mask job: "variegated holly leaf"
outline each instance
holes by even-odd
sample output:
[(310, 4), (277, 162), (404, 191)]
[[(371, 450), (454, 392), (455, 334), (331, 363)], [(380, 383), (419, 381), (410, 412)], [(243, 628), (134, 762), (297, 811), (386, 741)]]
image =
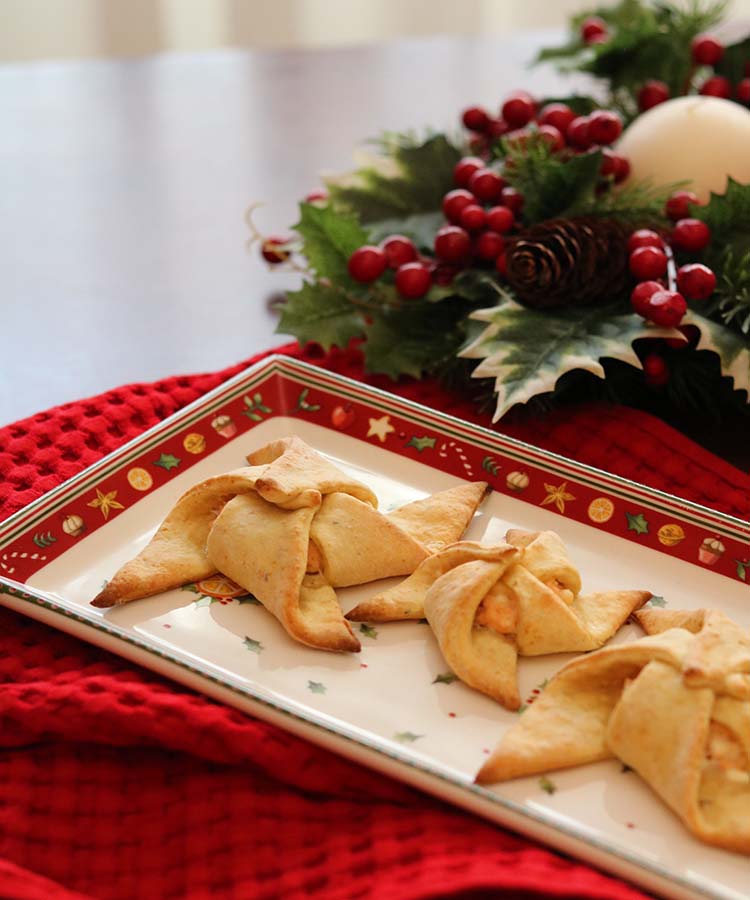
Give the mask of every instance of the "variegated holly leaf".
[(695, 313), (691, 311), (683, 320), (682, 325), (692, 324), (700, 328), (700, 338), (696, 347), (697, 350), (708, 350), (717, 354), (720, 359), (722, 374), (733, 379), (735, 389), (750, 391), (750, 345), (747, 337), (727, 326)]
[(567, 309), (559, 312), (531, 310), (507, 298), (500, 306), (476, 311), (470, 318), (486, 323), (484, 331), (458, 355), (464, 358), (482, 360), (472, 373), (472, 378), (494, 378), (497, 401), (493, 421), (499, 420), (514, 404), (526, 402), (536, 395), (553, 391), (559, 378), (567, 372), (576, 369), (586, 370), (601, 378), (606, 376), (600, 360), (606, 357), (620, 360), (641, 369), (641, 363), (632, 346), (634, 341), (642, 338), (681, 337), (678, 331), (648, 325), (641, 317), (604, 307)]

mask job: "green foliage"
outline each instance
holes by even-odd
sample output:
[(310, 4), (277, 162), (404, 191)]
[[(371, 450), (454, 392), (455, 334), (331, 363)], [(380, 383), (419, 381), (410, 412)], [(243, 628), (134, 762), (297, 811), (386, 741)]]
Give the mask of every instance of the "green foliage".
[(353, 251), (367, 242), (367, 233), (363, 230), (355, 216), (343, 214), (334, 210), (331, 205), (320, 207), (306, 203), (300, 203), (300, 220), (294, 227), (303, 239), (303, 253), (318, 276), (328, 278), (342, 285), (354, 284), (348, 273), (347, 266), (349, 258)]
[(595, 187), (598, 179), (602, 156), (600, 151), (572, 156), (566, 159), (554, 153), (548, 144), (538, 136), (532, 136), (522, 148), (517, 142), (504, 142), (507, 153), (504, 176), (509, 183), (522, 192), (525, 198), (524, 215), (527, 222), (532, 223), (558, 216), (570, 208), (593, 200)]
[(737, 326), (745, 335), (750, 334), (750, 250), (737, 256), (731, 246), (725, 248), (718, 271), (717, 289), (715, 295), (716, 299), (711, 312), (716, 312), (725, 324)]
[(618, 220), (634, 229), (640, 227), (665, 227), (669, 224), (665, 214), (665, 205), (669, 195), (682, 185), (678, 183), (660, 187), (645, 181), (635, 182), (629, 181), (616, 190), (609, 190), (589, 198), (583, 197), (581, 201), (566, 211), (568, 216), (597, 216)]
[(733, 244), (750, 239), (750, 185), (742, 185), (729, 177), (726, 190), (722, 195), (712, 193), (708, 204), (704, 206), (691, 206), (691, 215), (705, 222), (711, 230), (711, 246), (723, 248), (729, 244)]
[(714, 69), (717, 74), (727, 77), (734, 85), (748, 75), (746, 66), (750, 60), (750, 35), (744, 39), (727, 46), (721, 59)]
[(308, 341), (315, 341), (327, 350), (333, 345), (345, 347), (351, 338), (361, 336), (364, 331), (365, 325), (361, 312), (350, 300), (342, 289), (317, 282), (304, 282), (300, 290), (287, 293), (287, 299), (281, 310), (281, 315), (277, 331), (293, 335), (303, 344)]
[(605, 374), (600, 359), (604, 357), (618, 359), (640, 368), (641, 363), (632, 345), (639, 338), (665, 336), (677, 333), (648, 326), (636, 314), (624, 314), (616, 307), (598, 307), (584, 310), (572, 308), (554, 312), (526, 309), (510, 299), (492, 309), (482, 310), (473, 314), (474, 318), (487, 324), (482, 334), (460, 353), (461, 357), (482, 360), (473, 372), (473, 378), (493, 378), (497, 396), (494, 420), (499, 419), (515, 404), (524, 403), (537, 394), (553, 391), (560, 377), (570, 370), (584, 369), (602, 378)]
[[(640, 0), (622, 0), (617, 6), (588, 10), (571, 20), (571, 38), (564, 46), (544, 49), (539, 55), (538, 61), (554, 61), (563, 71), (581, 71), (605, 80), (609, 92), (608, 105), (618, 105), (627, 117), (637, 113), (635, 95), (644, 82), (650, 79), (658, 79), (667, 83), (673, 96), (683, 93), (689, 81), (691, 70), (690, 43), (695, 35), (712, 27), (722, 18), (727, 3), (695, 0), (681, 4), (665, 2), (647, 3)], [(610, 39), (600, 44), (584, 45), (580, 33), (580, 25), (586, 17), (593, 14), (598, 15), (608, 24)]]
[(327, 181), (333, 208), (356, 213), (361, 223), (368, 225), (392, 218), (402, 219), (417, 213), (439, 210), (443, 195), (453, 187), (453, 168), (462, 155), (461, 150), (442, 135), (434, 135), (421, 143), (402, 134), (385, 138), (381, 148), (386, 154), (389, 164), (383, 169), (373, 166), (359, 170), (356, 174), (354, 184), (340, 183), (333, 179)]

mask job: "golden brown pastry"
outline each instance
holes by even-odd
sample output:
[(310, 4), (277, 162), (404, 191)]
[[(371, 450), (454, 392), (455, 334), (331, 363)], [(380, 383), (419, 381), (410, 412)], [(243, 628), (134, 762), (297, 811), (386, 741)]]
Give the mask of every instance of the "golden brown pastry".
[(253, 490), (258, 476), (263, 473), (265, 467), (250, 466), (210, 478), (188, 490), (177, 502), (146, 547), (133, 559), (125, 563), (92, 601), (92, 606), (109, 607), (142, 598), (209, 577), (216, 571), (206, 555), (206, 542), (211, 527), (227, 501), (233, 497)]
[(750, 855), (750, 635), (718, 610), (678, 613), (666, 610), (644, 610), (637, 616), (653, 634), (632, 643), (608, 648), (574, 660), (563, 668), (503, 739), (477, 775), (477, 782), (489, 783), (591, 762), (615, 756), (638, 773), (702, 841)]

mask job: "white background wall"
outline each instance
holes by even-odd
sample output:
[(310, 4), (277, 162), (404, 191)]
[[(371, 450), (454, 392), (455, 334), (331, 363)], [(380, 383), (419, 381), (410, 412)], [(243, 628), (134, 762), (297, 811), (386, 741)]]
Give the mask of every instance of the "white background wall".
[[(325, 46), (386, 40), (402, 36), (504, 32), (512, 29), (563, 26), (571, 12), (613, 2), (612, 0), (411, 0), (0, 0), (0, 60), (54, 59), (143, 55), (165, 51), (191, 51), (225, 46), (270, 47)], [(750, 0), (734, 0), (730, 5), (730, 16), (750, 21)]]

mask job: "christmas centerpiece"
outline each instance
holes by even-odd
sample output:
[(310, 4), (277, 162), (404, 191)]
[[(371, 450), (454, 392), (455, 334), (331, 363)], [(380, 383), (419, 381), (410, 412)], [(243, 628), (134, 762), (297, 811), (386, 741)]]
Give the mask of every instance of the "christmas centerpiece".
[(714, 414), (747, 413), (750, 363), (750, 37), (725, 45), (709, 32), (720, 22), (724, 4), (692, 2), (683, 5), (624, 0), (617, 6), (574, 18), (569, 43), (542, 51), (539, 60), (592, 76), (591, 94), (539, 99), (520, 89), (505, 98), (497, 113), (477, 106), (463, 110), (459, 136), (433, 133), (425, 137), (385, 134), (365, 166), (345, 177), (334, 178), (303, 202), (294, 237), (259, 237), (264, 257), (272, 264), (289, 263), (305, 273), (301, 289), (289, 293), (281, 307), (279, 330), (330, 349), (360, 339), (367, 371), (392, 377), (434, 375), (471, 393), (499, 418), (520, 405), (567, 397), (604, 397), (657, 411), (711, 409)]

